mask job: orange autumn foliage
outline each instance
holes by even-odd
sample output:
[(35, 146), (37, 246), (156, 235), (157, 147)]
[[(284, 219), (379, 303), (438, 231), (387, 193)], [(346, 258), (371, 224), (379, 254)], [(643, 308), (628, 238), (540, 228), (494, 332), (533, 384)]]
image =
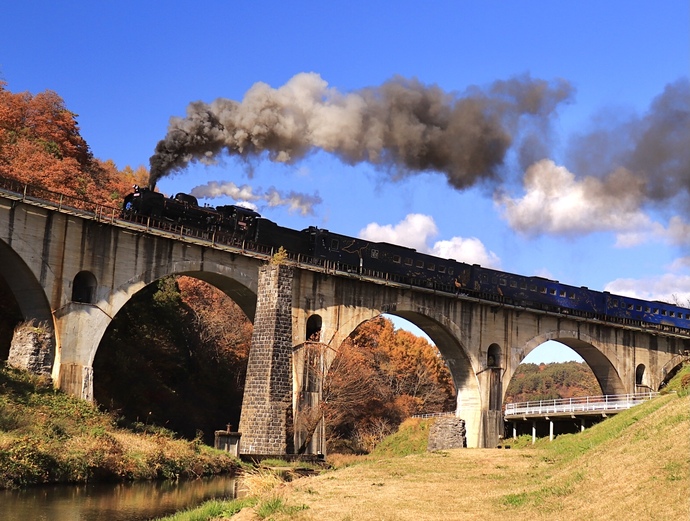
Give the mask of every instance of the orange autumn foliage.
[(0, 81), (0, 176), (70, 196), (110, 205), (119, 206), (121, 200), (131, 189), (133, 183), (145, 184), (148, 174), (143, 167), (135, 171), (128, 167), (120, 172), (112, 161), (101, 161), (94, 158), (86, 142), (80, 134), (75, 114), (67, 109), (61, 97), (53, 91), (47, 91), (34, 95), (27, 92), (13, 93), (7, 90), (5, 82)]

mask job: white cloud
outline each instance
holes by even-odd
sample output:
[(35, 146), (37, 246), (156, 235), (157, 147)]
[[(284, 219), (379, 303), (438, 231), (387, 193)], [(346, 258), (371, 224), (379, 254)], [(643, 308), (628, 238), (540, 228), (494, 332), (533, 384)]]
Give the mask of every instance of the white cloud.
[(438, 234), (438, 229), (432, 217), (421, 214), (408, 214), (404, 220), (395, 225), (380, 225), (377, 223), (371, 223), (359, 232), (359, 237), (366, 240), (374, 242), (386, 242), (409, 247), (423, 252), (427, 250), (427, 241)]
[(557, 235), (583, 235), (598, 232), (611, 232), (616, 234), (615, 247), (629, 248), (645, 243), (659, 241), (674, 245), (690, 245), (690, 224), (677, 215), (669, 219), (667, 226), (653, 220), (641, 207), (646, 200), (643, 180), (625, 169), (617, 169), (601, 179), (589, 176), (579, 179), (565, 167), (556, 165), (552, 160), (544, 159), (533, 164), (526, 171), (523, 180), (524, 196), (514, 198), (505, 193), (497, 195), (494, 201), (511, 227), (515, 230), (530, 235), (548, 234)]
[(478, 238), (453, 237), (448, 240), (439, 240), (429, 247), (429, 243), (438, 233), (438, 229), (432, 217), (427, 215), (419, 214), (409, 214), (396, 225), (371, 223), (359, 232), (359, 238), (375, 242), (386, 242), (414, 248), (418, 251), (443, 258), (450, 258), (471, 264), (475, 263), (490, 267), (500, 267), (500, 258), (493, 252), (488, 250)]
[(664, 302), (675, 303), (686, 307), (690, 307), (690, 275), (666, 273), (660, 276), (637, 279), (627, 278), (617, 279), (607, 284), (605, 290), (615, 294), (619, 294), (646, 300), (658, 300)]
[(481, 241), (474, 237), (469, 238), (453, 237), (452, 239), (439, 241), (434, 244), (429, 253), (442, 258), (450, 258), (470, 264), (479, 264), (483, 266), (497, 268), (500, 266), (500, 259), (494, 252), (487, 250)]

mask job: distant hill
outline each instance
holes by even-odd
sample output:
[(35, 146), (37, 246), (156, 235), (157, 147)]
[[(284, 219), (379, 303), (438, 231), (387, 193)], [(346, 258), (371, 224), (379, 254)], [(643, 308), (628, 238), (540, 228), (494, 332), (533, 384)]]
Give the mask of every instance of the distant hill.
[(526, 401), (601, 395), (602, 391), (592, 371), (586, 363), (572, 362), (541, 364), (526, 363), (519, 366), (508, 387), (506, 394), (505, 402), (512, 403)]

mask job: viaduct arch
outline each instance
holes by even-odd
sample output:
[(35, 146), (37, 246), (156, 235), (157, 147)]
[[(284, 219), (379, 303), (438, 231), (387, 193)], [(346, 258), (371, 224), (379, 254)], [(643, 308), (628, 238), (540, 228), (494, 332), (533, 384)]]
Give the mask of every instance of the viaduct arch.
[[(319, 341), (333, 352), (359, 324), (382, 313), (395, 314), (416, 324), (432, 338), (449, 365), (458, 394), (457, 412), (467, 423), (469, 446), (494, 446), (501, 427), (500, 405), (508, 383), (522, 358), (546, 340), (557, 340), (574, 349), (590, 364), (605, 393), (632, 393), (640, 383), (640, 366), (644, 367), (642, 379), (647, 386), (656, 389), (690, 346), (689, 338), (523, 308), (336, 271), (331, 268), (292, 261), (282, 268), (268, 265), (271, 256), (211, 242), (208, 237), (189, 236), (180, 229), (159, 230), (117, 219), (114, 214), (59, 208), (44, 201), (29, 201), (19, 194), (1, 192), (0, 197), (0, 273), (8, 283), (26, 319), (46, 320), (54, 326), (56, 353), (52, 373), (56, 386), (83, 399), (92, 399), (92, 363), (101, 338), (112, 318), (137, 291), (154, 281), (170, 274), (190, 275), (215, 285), (231, 297), (255, 323), (252, 352), (260, 352), (264, 343), (270, 356), (261, 360), (252, 374), (251, 357), (247, 378), (257, 382), (254, 397), (263, 409), (255, 411), (263, 423), (256, 428), (255, 450), (285, 451), (288, 416), (300, 406), (295, 400), (301, 384), (293, 367), (293, 347), (303, 344), (310, 328), (315, 328), (312, 316), (320, 317)], [(284, 438), (278, 444), (262, 445), (260, 439)], [(271, 385), (264, 383), (263, 363), (267, 363)], [(277, 432), (266, 426), (277, 423)], [(246, 392), (244, 409), (250, 400)]]

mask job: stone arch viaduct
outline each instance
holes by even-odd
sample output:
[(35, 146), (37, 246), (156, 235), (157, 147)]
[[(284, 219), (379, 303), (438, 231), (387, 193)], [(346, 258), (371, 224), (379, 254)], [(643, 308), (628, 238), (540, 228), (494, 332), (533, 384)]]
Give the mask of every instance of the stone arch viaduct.
[[(468, 446), (494, 447), (502, 430), (501, 405), (506, 388), (521, 359), (546, 340), (557, 340), (577, 351), (591, 367), (605, 394), (635, 393), (639, 386), (656, 390), (690, 347), (689, 338), (522, 308), (369, 278), (291, 261), (281, 265), (270, 265), (271, 256), (215, 244), (210, 240), (123, 221), (101, 207), (87, 213), (3, 190), (0, 194), (0, 275), (8, 283), (24, 318), (48, 323), (55, 339), (50, 368), (55, 386), (86, 400), (93, 400), (93, 362), (101, 339), (110, 321), (135, 293), (148, 284), (170, 274), (184, 274), (204, 280), (228, 294), (255, 323), (240, 424), (242, 453), (279, 455), (289, 453), (308, 436), (293, 427), (293, 419), (300, 411), (305, 383), (301, 369), (307, 337), (318, 329), (318, 343), (331, 357), (343, 340), (362, 322), (386, 312), (412, 321), (432, 338), (449, 367), (457, 390), (457, 414), (466, 421)], [(323, 448), (318, 432), (309, 443), (306, 452), (320, 452)]]

